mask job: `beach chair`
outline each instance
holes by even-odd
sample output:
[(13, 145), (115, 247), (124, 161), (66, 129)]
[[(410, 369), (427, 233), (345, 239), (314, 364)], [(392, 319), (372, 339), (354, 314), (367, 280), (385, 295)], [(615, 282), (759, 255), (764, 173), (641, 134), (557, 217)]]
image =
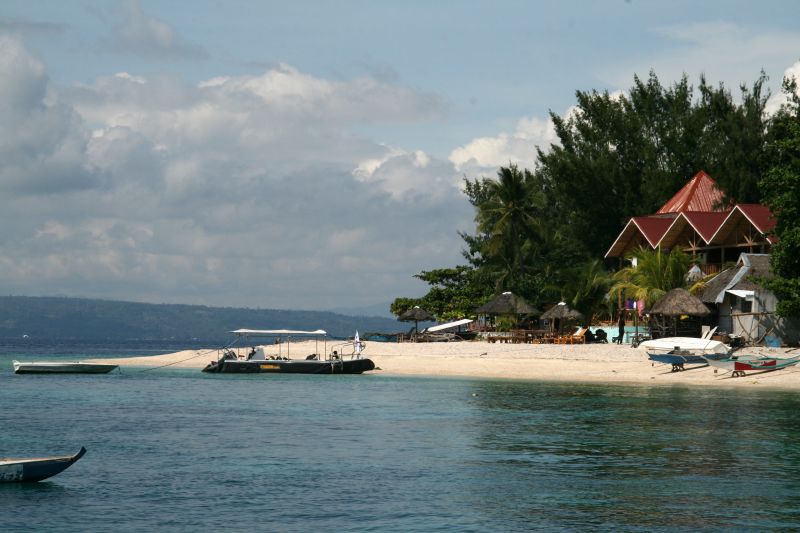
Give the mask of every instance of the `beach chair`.
[(585, 344), (585, 334), (588, 328), (579, 328), (576, 332), (570, 335), (566, 335), (562, 336), (556, 338), (555, 343), (558, 344)]

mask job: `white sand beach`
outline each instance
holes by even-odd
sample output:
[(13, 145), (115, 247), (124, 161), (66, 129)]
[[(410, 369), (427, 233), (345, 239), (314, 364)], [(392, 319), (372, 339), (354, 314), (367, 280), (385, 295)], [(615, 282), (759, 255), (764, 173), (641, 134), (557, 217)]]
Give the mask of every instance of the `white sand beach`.
[[(671, 372), (671, 366), (651, 363), (643, 349), (633, 349), (629, 345), (601, 344), (577, 345), (547, 345), (507, 344), (474, 341), (442, 343), (393, 343), (367, 342), (364, 356), (372, 359), (377, 367), (373, 374), (404, 376), (457, 377), (621, 384), (682, 385), (740, 387), (758, 389), (800, 389), (800, 365), (773, 372), (752, 372), (743, 377), (732, 378), (729, 373), (717, 372), (712, 368), (687, 365), (686, 370), (681, 372)], [(201, 369), (217, 356), (217, 349), (191, 350), (156, 356), (114, 359), (97, 359), (93, 362), (114, 363), (124, 367), (154, 367), (169, 365), (173, 367)], [(799, 354), (797, 350), (772, 348), (748, 348), (738, 352), (785, 357)], [(315, 352), (314, 341), (291, 343), (291, 356), (302, 357)], [(277, 353), (278, 346), (267, 346), (267, 353)], [(329, 352), (334, 343), (328, 342), (326, 347)], [(318, 351), (324, 351), (320, 342)]]

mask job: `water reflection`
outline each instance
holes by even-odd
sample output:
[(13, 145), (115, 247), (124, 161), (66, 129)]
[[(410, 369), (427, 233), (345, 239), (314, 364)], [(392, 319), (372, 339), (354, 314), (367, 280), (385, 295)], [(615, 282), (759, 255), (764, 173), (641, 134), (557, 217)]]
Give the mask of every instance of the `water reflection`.
[(591, 527), (657, 528), (663, 526), (694, 528), (729, 526), (793, 525), (797, 514), (792, 510), (800, 472), (800, 427), (794, 421), (800, 402), (798, 394), (776, 392), (764, 393), (684, 388), (648, 388), (522, 383), (483, 382), (475, 384), (474, 401), (480, 416), (476, 417), (476, 447), (481, 451), (474, 467), (503, 488), (504, 499), (512, 486), (515, 504), (502, 506), (490, 497), (475, 499), (487, 515), (493, 515), (498, 508), (512, 508), (518, 517), (543, 528), (582, 524)]

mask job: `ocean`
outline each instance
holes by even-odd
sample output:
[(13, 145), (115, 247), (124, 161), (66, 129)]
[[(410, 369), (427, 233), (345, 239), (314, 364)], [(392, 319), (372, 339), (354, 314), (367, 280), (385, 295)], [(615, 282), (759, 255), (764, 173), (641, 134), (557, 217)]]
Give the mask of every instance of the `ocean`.
[(489, 380), (392, 377), (376, 373), (357, 376), (207, 375), (198, 371), (168, 368), (144, 372), (132, 369), (106, 375), (36, 376), (12, 374), (11, 359), (65, 359), (154, 354), (204, 346), (200, 343), (133, 341), (112, 343), (0, 341), (0, 456), (36, 456), (73, 453), (85, 445), (88, 453), (68, 470), (42, 483), (0, 485), (2, 531), (399, 531), (569, 531), (784, 530), (800, 528), (800, 393), (678, 387), (611, 386)]

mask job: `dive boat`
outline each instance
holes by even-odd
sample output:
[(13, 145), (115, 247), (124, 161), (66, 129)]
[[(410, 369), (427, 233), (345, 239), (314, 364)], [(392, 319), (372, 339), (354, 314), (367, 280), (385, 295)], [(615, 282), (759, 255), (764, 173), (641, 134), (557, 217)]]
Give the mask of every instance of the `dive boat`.
[(783, 369), (800, 363), (800, 355), (788, 358), (778, 358), (765, 356), (751, 355), (743, 355), (720, 359), (706, 359), (708, 364), (718, 369), (732, 372), (732, 377), (745, 376), (747, 371), (770, 371)]
[[(247, 340), (254, 338), (266, 338), (274, 340), (270, 345), (253, 346), (246, 355), (240, 354), (240, 348), (222, 350), (218, 359), (210, 362), (202, 371), (212, 373), (291, 373), (314, 374), (360, 374), (367, 371), (374, 370), (375, 366), (372, 360), (362, 357), (361, 353), (365, 346), (358, 338), (357, 332), (353, 340), (334, 345), (331, 353), (323, 356), (319, 351), (320, 337), (325, 345), (323, 351), (327, 350), (327, 333), (323, 330), (308, 331), (290, 330), (260, 330), (241, 329), (231, 332), (236, 336), (231, 346), (248, 344)], [(315, 339), (315, 353), (294, 360), (290, 353), (292, 340), (298, 338), (308, 340)], [(277, 353), (267, 354), (267, 347), (272, 347), (273, 353), (277, 345)], [(348, 354), (343, 353), (347, 348), (352, 348), (352, 352)]]
[(86, 448), (82, 447), (77, 454), (69, 456), (61, 456), (38, 458), (0, 458), (0, 483), (15, 482), (36, 482), (53, 476), (63, 471), (81, 458), (86, 452)]
[(22, 362), (14, 360), (12, 362), (15, 374), (74, 374), (78, 373), (91, 374), (104, 374), (118, 368), (118, 365), (81, 362)]

